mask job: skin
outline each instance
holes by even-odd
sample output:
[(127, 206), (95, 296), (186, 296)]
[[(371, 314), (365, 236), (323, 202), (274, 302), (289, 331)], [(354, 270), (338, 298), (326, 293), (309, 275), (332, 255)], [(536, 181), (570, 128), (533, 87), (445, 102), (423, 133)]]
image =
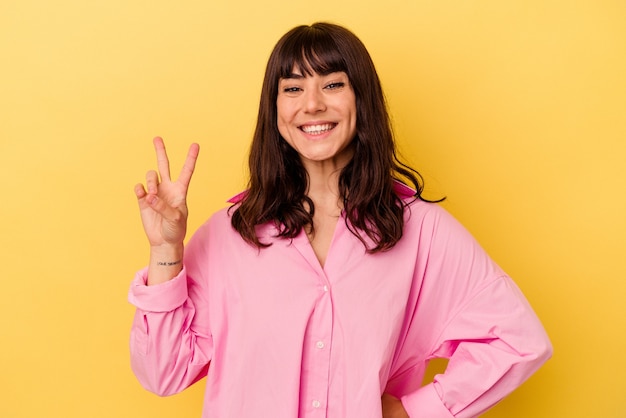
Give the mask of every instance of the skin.
[(298, 153), (309, 177), (309, 188), (306, 193), (316, 206), (313, 221), (314, 228), (307, 231), (312, 246), (320, 264), (324, 265), (336, 224), (343, 208), (338, 189), (338, 179), (342, 168), (349, 162), (353, 155), (352, 143), (356, 132), (356, 99), (347, 75), (343, 72), (337, 72), (324, 75), (314, 74), (306, 77), (295, 67), (290, 77), (279, 79), (277, 102), (277, 123), (280, 134)]
[[(336, 224), (341, 212), (342, 204), (339, 196), (338, 179), (342, 168), (349, 162), (353, 155), (352, 143), (356, 133), (356, 98), (346, 73), (340, 72), (323, 75), (315, 74), (305, 77), (295, 68), (290, 78), (280, 79), (277, 99), (278, 127), (280, 134), (298, 153), (309, 176), (309, 189), (306, 194), (313, 200), (316, 210), (313, 218), (315, 234), (309, 234), (309, 239), (320, 263), (323, 267), (328, 252)], [(386, 393), (381, 396), (383, 418), (409, 418), (400, 400)], [(324, 129), (312, 129), (318, 127)]]
[(400, 400), (389, 394), (384, 393), (381, 398), (382, 404), (382, 408), (383, 418), (410, 418), (408, 414), (404, 408)]
[[(313, 200), (316, 210), (313, 218), (315, 234), (308, 234), (318, 259), (323, 266), (342, 207), (338, 189), (338, 175), (353, 156), (352, 142), (356, 132), (356, 101), (346, 73), (334, 73), (323, 76), (315, 74), (307, 78), (295, 70), (293, 77), (280, 80), (277, 101), (278, 125), (281, 135), (299, 154), (310, 180), (307, 194)], [(148, 268), (148, 285), (155, 285), (172, 279), (181, 271), (184, 248), (183, 242), (186, 234), (188, 211), (186, 200), (189, 187), (199, 152), (198, 144), (191, 144), (184, 164), (176, 181), (171, 180), (169, 161), (163, 140), (158, 136), (153, 141), (157, 159), (157, 171), (152, 170), (147, 173), (145, 186), (138, 183), (134, 189), (138, 202), (142, 223), (150, 245), (150, 260)], [(409, 418), (399, 399), (385, 393), (381, 396), (382, 418)]]
[[(356, 99), (347, 75), (343, 72), (337, 72), (326, 75), (303, 76), (300, 70), (294, 69), (290, 78), (280, 79), (277, 99), (278, 129), (281, 135), (298, 153), (309, 174), (317, 176), (343, 168), (349, 161), (353, 154), (350, 145), (356, 133)], [(315, 127), (323, 127), (323, 130), (315, 130)]]
[(169, 162), (163, 141), (159, 136), (153, 140), (156, 153), (158, 172), (151, 170), (146, 175), (146, 185), (137, 184), (134, 189), (138, 202), (142, 223), (150, 245), (150, 259), (148, 267), (148, 285), (158, 284), (169, 280), (176, 276), (182, 268), (182, 261), (184, 249), (183, 242), (186, 234), (188, 211), (186, 200), (189, 184), (194, 171), (196, 162), (199, 152), (199, 144), (191, 144), (186, 159), (178, 179), (173, 182), (170, 176)]

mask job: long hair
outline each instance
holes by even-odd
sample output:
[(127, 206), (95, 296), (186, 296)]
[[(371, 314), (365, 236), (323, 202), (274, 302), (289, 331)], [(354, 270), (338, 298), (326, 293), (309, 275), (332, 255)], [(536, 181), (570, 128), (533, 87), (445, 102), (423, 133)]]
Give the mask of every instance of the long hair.
[[(394, 181), (406, 182), (416, 190), (415, 199), (422, 199), (423, 181), (419, 173), (398, 159), (389, 116), (381, 84), (369, 53), (361, 41), (351, 32), (343, 27), (327, 23), (316, 23), (310, 26), (298, 26), (284, 35), (276, 45), (269, 58), (262, 87), (257, 123), (249, 156), (250, 179), (247, 192), (241, 202), (235, 205), (231, 220), (233, 228), (238, 231), (244, 240), (260, 248), (269, 245), (260, 241), (255, 227), (273, 221), (279, 228), (279, 237), (294, 238), (304, 227), (313, 228), (314, 204), (306, 194), (308, 186), (308, 175), (297, 153), (281, 136), (278, 130), (276, 104), (279, 80), (291, 75), (295, 67), (310, 77), (313, 73), (324, 75), (341, 71), (346, 73), (355, 94), (357, 114), (353, 159), (340, 171), (339, 190), (343, 203), (346, 223), (351, 232), (361, 240), (369, 252), (389, 250), (401, 239), (403, 230), (405, 202), (394, 193)], [(365, 234), (375, 245), (369, 246), (361, 233)]]

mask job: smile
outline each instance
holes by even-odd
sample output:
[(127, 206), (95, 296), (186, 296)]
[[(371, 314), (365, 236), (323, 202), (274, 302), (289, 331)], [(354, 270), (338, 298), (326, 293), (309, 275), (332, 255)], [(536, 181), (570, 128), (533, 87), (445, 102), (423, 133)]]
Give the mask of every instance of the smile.
[(337, 124), (335, 123), (325, 123), (327, 124), (309, 125), (301, 126), (300, 129), (304, 132), (311, 135), (319, 135), (327, 132), (333, 129)]

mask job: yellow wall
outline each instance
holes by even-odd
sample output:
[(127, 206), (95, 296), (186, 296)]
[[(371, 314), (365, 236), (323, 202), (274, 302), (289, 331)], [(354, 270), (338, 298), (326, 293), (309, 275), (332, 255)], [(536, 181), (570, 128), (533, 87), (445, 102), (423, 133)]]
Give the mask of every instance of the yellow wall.
[(521, 388), (486, 415), (490, 417), (626, 417), (626, 267), (626, 3), (620, 0), (554, 1), (532, 0), (438, 1), (418, 0), (286, 2), (282, 0), (236, 1), (19, 0), (0, 4), (0, 296), (0, 417), (199, 417), (203, 384), (175, 397), (160, 399), (142, 390), (129, 369), (127, 339), (133, 308), (125, 301), (131, 274), (146, 262), (147, 250), (131, 189), (153, 165), (151, 138), (160, 134), (167, 140), (176, 172), (191, 140), (201, 143), (201, 157), (190, 196), (192, 230), (245, 184), (245, 156), (253, 128), (261, 78), (267, 56), (279, 36), (294, 25), (324, 19), (350, 26), (370, 49), (386, 88), (403, 154), (426, 175), (429, 197), (449, 196), (445, 206), (465, 224), (520, 285), (542, 319), (555, 344), (555, 357)]

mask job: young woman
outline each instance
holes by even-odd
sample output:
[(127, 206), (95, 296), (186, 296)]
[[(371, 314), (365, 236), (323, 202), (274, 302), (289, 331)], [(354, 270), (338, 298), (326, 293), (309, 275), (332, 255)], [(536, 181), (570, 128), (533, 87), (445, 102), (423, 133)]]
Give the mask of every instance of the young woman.
[[(146, 184), (135, 186), (144, 228), (151, 247), (149, 266), (137, 274), (128, 296), (137, 309), (131, 336), (132, 367), (142, 385), (160, 395), (174, 394), (207, 376), (204, 417), (338, 418), (471, 417), (483, 412), (522, 383), (551, 355), (551, 345), (540, 323), (514, 282), (495, 264), (460, 224), (438, 205), (421, 197), (422, 182), (417, 172), (398, 161), (382, 89), (371, 58), (359, 39), (343, 27), (325, 23), (296, 27), (281, 38), (270, 56), (263, 84), (258, 119), (249, 157), (250, 174), (249, 189), (229, 201), (232, 205), (214, 214), (184, 246), (187, 213), (186, 194), (200, 149), (192, 144), (179, 179), (172, 181), (163, 141), (155, 138), (158, 170), (147, 173)], [(448, 368), (431, 383), (421, 387), (426, 365), (432, 358), (449, 358)]]

